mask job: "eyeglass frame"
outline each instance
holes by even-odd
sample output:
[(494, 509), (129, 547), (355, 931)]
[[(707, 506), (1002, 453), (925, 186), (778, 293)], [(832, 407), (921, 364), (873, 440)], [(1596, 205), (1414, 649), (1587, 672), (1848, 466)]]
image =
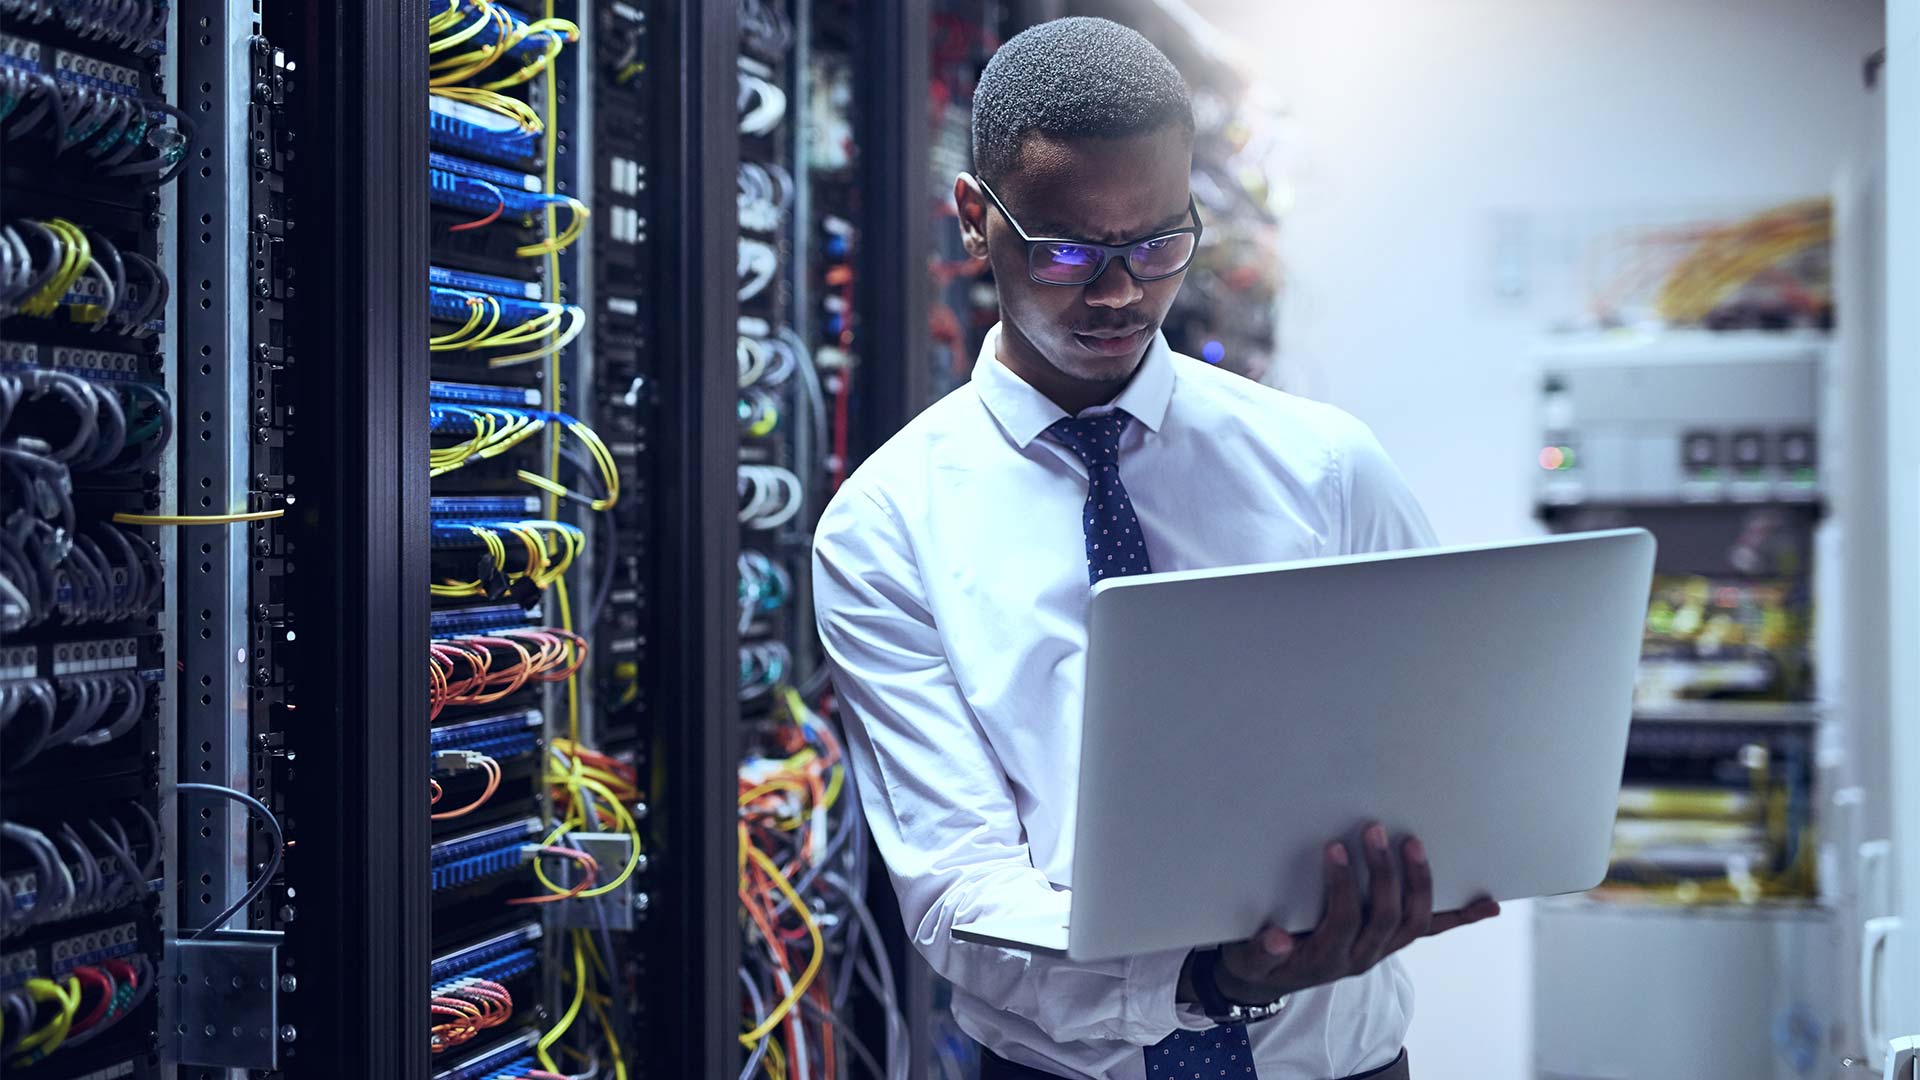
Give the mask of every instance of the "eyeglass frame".
[[(1082, 288), (1099, 280), (1117, 257), (1128, 274), (1137, 283), (1148, 283), (1170, 279), (1188, 270), (1198, 252), (1204, 224), (1197, 211), (1197, 201), (1190, 192), (1189, 213), (1193, 222), (1192, 227), (1169, 230), (1120, 244), (1104, 244), (1088, 240), (1060, 237), (1032, 237), (1022, 227), (987, 183), (977, 175), (971, 175), (973, 179), (1005, 218), (1026, 247), (1029, 278), (1038, 284), (1066, 288)], [(1043, 243), (1064, 244), (1099, 250), (1101, 259), (1093, 274), (1084, 281), (1072, 283), (1049, 281), (1038, 277), (1033, 268), (1034, 245)], [(1153, 241), (1188, 233), (1194, 236), (1194, 247), (1180, 267), (1167, 273), (1145, 277), (1135, 273), (1127, 256), (1133, 249)]]

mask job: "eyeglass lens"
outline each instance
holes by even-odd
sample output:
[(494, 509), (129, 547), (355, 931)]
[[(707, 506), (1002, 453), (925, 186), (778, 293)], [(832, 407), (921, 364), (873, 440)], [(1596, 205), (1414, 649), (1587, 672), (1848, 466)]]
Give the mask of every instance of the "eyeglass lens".
[[(1104, 251), (1095, 246), (1065, 242), (1043, 242), (1032, 245), (1029, 268), (1036, 279), (1051, 284), (1076, 285), (1090, 283), (1100, 271)], [(1137, 278), (1147, 279), (1169, 276), (1183, 268), (1194, 253), (1196, 238), (1192, 233), (1178, 233), (1142, 242), (1129, 249), (1127, 256), (1128, 267)]]

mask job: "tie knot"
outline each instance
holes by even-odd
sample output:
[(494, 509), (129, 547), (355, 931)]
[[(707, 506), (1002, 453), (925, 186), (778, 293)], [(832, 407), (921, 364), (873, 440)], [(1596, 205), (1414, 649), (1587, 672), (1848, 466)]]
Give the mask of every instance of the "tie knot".
[(1110, 413), (1083, 417), (1064, 417), (1052, 424), (1046, 431), (1053, 440), (1073, 451), (1090, 469), (1098, 465), (1117, 465), (1117, 450), (1121, 436), (1133, 418), (1125, 411), (1116, 410)]

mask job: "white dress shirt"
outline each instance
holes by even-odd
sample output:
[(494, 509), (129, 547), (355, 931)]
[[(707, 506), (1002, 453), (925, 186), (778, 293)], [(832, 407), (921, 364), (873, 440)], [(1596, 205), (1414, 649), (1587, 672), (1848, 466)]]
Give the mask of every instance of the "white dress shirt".
[[(815, 534), (815, 601), (820, 634), (831, 659), (866, 813), (893, 879), (910, 935), (936, 971), (954, 984), (955, 1019), (969, 1035), (1007, 1059), (1066, 1075), (1143, 1080), (1143, 1051), (1178, 1027), (1205, 1029), (1205, 1018), (1174, 1000), (1184, 950), (1087, 964), (950, 939), (952, 924), (990, 915), (1066, 908), (1071, 881), (1089, 584), (1081, 516), (1089, 482), (1081, 459), (1042, 434), (1064, 412), (996, 359), (997, 329), (987, 337), (971, 381), (921, 413), (857, 470), (826, 509)], [(1119, 475), (1133, 502), (1155, 571), (1216, 567), (1432, 545), (1431, 528), (1398, 472), (1365, 425), (1332, 407), (1297, 398), (1176, 353), (1159, 336), (1117, 399), (1081, 415), (1123, 409), (1133, 417), (1120, 442)], [(1362, 975), (1293, 995), (1282, 1015), (1251, 1028), (1258, 1074), (1264, 1080), (1326, 1080), (1385, 1066), (1401, 1049), (1411, 1010), (1411, 985), (1395, 959)]]

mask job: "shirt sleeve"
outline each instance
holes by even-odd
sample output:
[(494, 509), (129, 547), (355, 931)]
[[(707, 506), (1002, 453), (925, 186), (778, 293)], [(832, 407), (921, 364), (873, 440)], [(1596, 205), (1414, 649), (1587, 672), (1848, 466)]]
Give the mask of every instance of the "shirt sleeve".
[(1402, 475), (1371, 430), (1358, 420), (1340, 413), (1342, 432), (1336, 442), (1342, 499), (1344, 503), (1342, 553), (1355, 554), (1433, 547), (1438, 543), (1429, 520)]
[(1160, 952), (1105, 963), (1081, 963), (951, 939), (951, 927), (983, 917), (1065, 912), (1070, 898), (1034, 867), (1014, 797), (998, 759), (959, 687), (927, 601), (912, 546), (893, 510), (868, 493), (848, 489), (830, 506), (815, 533), (814, 594), (819, 634), (832, 661), (849, 748), (868, 821), (895, 885), (905, 925), (916, 946), (937, 973), (994, 1009), (1024, 1018), (1058, 1044), (1107, 1039), (1151, 1046), (1176, 1028), (1205, 1029), (1205, 1019), (1174, 1002), (1185, 950)]

